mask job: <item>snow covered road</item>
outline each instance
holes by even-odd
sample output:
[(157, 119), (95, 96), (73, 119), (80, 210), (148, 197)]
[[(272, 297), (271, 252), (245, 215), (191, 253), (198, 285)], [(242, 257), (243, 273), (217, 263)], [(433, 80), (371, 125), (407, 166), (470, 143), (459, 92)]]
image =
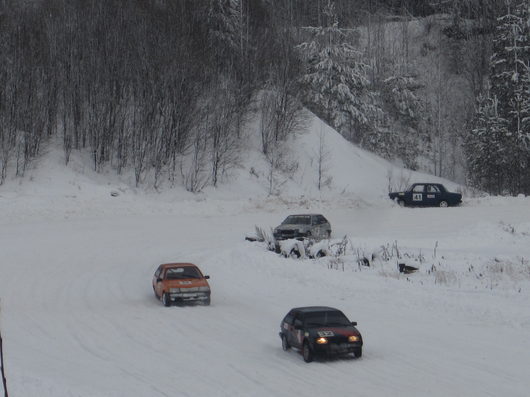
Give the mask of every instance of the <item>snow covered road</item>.
[[(400, 276), (394, 269), (332, 270), (323, 261), (284, 259), (242, 239), (256, 225), (275, 225), (288, 213), (308, 210), (240, 210), (214, 211), (206, 202), (203, 215), (180, 213), (91, 214), (83, 217), (14, 221), (0, 225), (1, 268), (0, 273), (1, 323), (10, 396), (284, 396), (303, 395), (412, 396), (527, 396), (530, 388), (530, 330), (529, 279), (488, 289), (466, 280), (436, 286), (427, 275)], [(441, 255), (464, 255), (471, 261), (502, 255), (530, 259), (530, 215), (528, 200), (513, 201), (509, 204), (481, 203), (450, 209), (356, 208), (327, 208), (325, 203), (309, 210), (324, 212), (333, 225), (335, 238), (347, 234), (362, 247), (373, 247), (398, 240), (400, 244), (430, 252), (437, 241)], [(334, 305), (359, 324), (365, 343), (363, 358), (323, 360), (306, 365), (297, 351), (283, 352), (278, 335), (280, 319), (291, 307), (309, 305)], [(170, 261), (192, 261), (211, 277), (212, 303), (210, 307), (164, 307), (152, 296), (151, 277), (158, 264)], [(516, 233), (506, 232), (502, 225), (514, 226)]]

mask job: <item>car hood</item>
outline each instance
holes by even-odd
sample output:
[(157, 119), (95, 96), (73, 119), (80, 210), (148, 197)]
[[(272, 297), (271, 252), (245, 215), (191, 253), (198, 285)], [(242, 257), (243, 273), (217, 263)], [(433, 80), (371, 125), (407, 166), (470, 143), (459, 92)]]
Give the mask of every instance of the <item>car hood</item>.
[(320, 327), (312, 328), (308, 331), (315, 336), (325, 336), (329, 337), (338, 336), (342, 336), (347, 337), (355, 335), (356, 336), (361, 336), (358, 330), (353, 326), (346, 326), (344, 327)]
[(169, 280), (165, 280), (165, 283), (164, 283), (167, 288), (192, 288), (196, 287), (209, 286), (208, 282), (204, 279), (195, 279), (191, 278), (189, 279), (181, 279)]
[(288, 224), (286, 225), (281, 225), (276, 228), (276, 230), (294, 230), (307, 229), (311, 226), (309, 225), (298, 225)]

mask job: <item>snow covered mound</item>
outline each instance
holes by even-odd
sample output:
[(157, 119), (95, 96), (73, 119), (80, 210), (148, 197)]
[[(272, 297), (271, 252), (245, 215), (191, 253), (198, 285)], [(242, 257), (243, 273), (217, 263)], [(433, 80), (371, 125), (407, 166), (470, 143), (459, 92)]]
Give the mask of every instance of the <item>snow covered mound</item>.
[[(428, 181), (443, 183), (450, 189), (458, 189), (458, 185), (447, 180), (423, 173), (407, 170), (353, 144), (345, 139), (336, 131), (312, 113), (306, 110), (306, 127), (303, 132), (291, 135), (284, 145), (291, 171), (276, 176), (277, 193), (286, 200), (302, 196), (306, 199), (336, 199), (340, 197), (351, 202), (364, 203), (374, 203), (383, 198), (386, 202), (389, 189), (403, 189), (413, 182)], [(250, 130), (248, 147), (249, 151), (243, 160), (241, 168), (232, 180), (217, 190), (242, 193), (246, 197), (250, 192), (254, 197), (268, 194), (270, 168), (260, 150), (260, 139), (257, 126)], [(319, 164), (321, 164), (321, 187), (319, 190)]]
[[(431, 181), (444, 183), (449, 189), (458, 189), (456, 184), (436, 177), (406, 170), (352, 144), (310, 112), (306, 111), (306, 128), (301, 132), (290, 136), (282, 149), (290, 166), (290, 170), (274, 171), (274, 189), (270, 189), (270, 166), (260, 149), (260, 138), (257, 123), (249, 123), (247, 144), (239, 166), (231, 171), (217, 188), (207, 187), (200, 194), (192, 194), (179, 185), (175, 186), (165, 183), (159, 190), (154, 190), (147, 179), (144, 185), (135, 189), (133, 172), (119, 176), (111, 169), (97, 174), (93, 169), (92, 159), (88, 153), (72, 152), (69, 164), (65, 167), (64, 156), (59, 144), (48, 144), (41, 157), (34, 162), (23, 178), (10, 177), (0, 188), (0, 200), (4, 208), (4, 220), (27, 218), (67, 218), (97, 213), (103, 216), (109, 213), (144, 213), (147, 207), (151, 213), (202, 213), (210, 211), (238, 211), (242, 208), (262, 208), (282, 204), (288, 207), (327, 206), (331, 205), (348, 206), (388, 206), (393, 205), (387, 197), (388, 189), (403, 189), (411, 183), (419, 181)], [(321, 190), (318, 189), (319, 173), (319, 158), (321, 158)]]

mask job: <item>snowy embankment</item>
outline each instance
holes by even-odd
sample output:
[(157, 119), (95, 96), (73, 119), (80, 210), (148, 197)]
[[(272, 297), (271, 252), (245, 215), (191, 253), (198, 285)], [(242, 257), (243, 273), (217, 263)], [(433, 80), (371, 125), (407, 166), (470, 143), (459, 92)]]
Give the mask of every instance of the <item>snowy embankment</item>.
[[(329, 144), (335, 154), (330, 169), (334, 184), (321, 194), (315, 191), (311, 160), (306, 156), (320, 127), (314, 127), (309, 135), (300, 137), (292, 146), (301, 165), (285, 186), (290, 194), (267, 199), (261, 178), (265, 171), (257, 158), (249, 158), (232, 183), (196, 197), (184, 191), (167, 189), (161, 193), (138, 190), (110, 175), (94, 175), (81, 157), (75, 158), (67, 170), (61, 164), (61, 153), (52, 150), (23, 181), (10, 181), (0, 188), (0, 250), (2, 254), (0, 269), (1, 326), (10, 396), (38, 397), (89, 396), (291, 396), (295, 395), (428, 396), (526, 396), (530, 385), (527, 375), (530, 325), (530, 274), (530, 198), (501, 198), (467, 199), (461, 208), (402, 209), (385, 198), (389, 172), (401, 172), (375, 156), (348, 145), (330, 131)], [(354, 249), (370, 254), (395, 245), (406, 260), (419, 265), (419, 271), (408, 276), (398, 273), (396, 257), (386, 261), (377, 256), (370, 267), (358, 267), (353, 254), (336, 263), (330, 257), (313, 260), (286, 259), (264, 249), (260, 244), (244, 242), (242, 237), (255, 226), (275, 226), (291, 212), (322, 212), (331, 221), (334, 239), (347, 235)], [(278, 331), (281, 318), (290, 308), (305, 305), (334, 305), (358, 323), (365, 341), (363, 359), (338, 359), (305, 364), (297, 352), (282, 352)], [(164, 307), (152, 296), (151, 277), (158, 264), (170, 261), (193, 261), (211, 276), (212, 303), (210, 307)], [(428, 177), (411, 173), (411, 181)]]

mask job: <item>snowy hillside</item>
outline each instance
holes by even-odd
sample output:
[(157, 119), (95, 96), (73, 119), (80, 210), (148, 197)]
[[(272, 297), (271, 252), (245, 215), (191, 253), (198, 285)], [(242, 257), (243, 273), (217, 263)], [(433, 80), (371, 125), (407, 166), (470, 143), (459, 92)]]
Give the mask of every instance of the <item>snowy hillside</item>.
[[(312, 114), (307, 112), (307, 125), (303, 132), (290, 137), (285, 144), (288, 160), (295, 165), (293, 173), (274, 173), (275, 183), (279, 194), (269, 196), (268, 165), (260, 149), (259, 135), (255, 123), (251, 123), (246, 132), (248, 150), (240, 162), (240, 166), (230, 171), (218, 188), (208, 187), (200, 194), (192, 194), (180, 186), (172, 188), (167, 181), (158, 191), (148, 187), (134, 188), (134, 176), (131, 171), (119, 177), (112, 169), (102, 174), (93, 172), (91, 157), (86, 153), (73, 152), (68, 166), (64, 167), (64, 154), (58, 145), (49, 144), (43, 156), (35, 161), (22, 179), (12, 178), (0, 187), (0, 196), (4, 210), (4, 219), (72, 217), (83, 216), (94, 208), (100, 213), (132, 213), (136, 211), (144, 212), (146, 207), (153, 213), (165, 212), (188, 213), (197, 203), (208, 202), (204, 205), (198, 205), (202, 211), (210, 211), (211, 202), (224, 202), (229, 207), (264, 205), (268, 202), (307, 203), (315, 200), (333, 203), (337, 201), (351, 205), (374, 205), (387, 207), (392, 205), (387, 196), (389, 187), (403, 189), (413, 182), (422, 181), (442, 182), (450, 189), (459, 190), (458, 185), (436, 177), (403, 169), (392, 164), (376, 155), (361, 149), (347, 141), (338, 133)], [(318, 191), (318, 160), (321, 135), (324, 149), (328, 154), (324, 162), (324, 179), (329, 181)], [(117, 193), (117, 197), (110, 196), (112, 192)], [(214, 204), (214, 214), (218, 210)]]
[[(527, 396), (530, 381), (527, 376), (530, 322), (530, 198), (467, 198), (461, 207), (413, 209), (399, 207), (386, 198), (389, 181), (433, 180), (430, 176), (404, 172), (381, 159), (351, 145), (314, 118), (309, 131), (288, 143), (299, 168), (282, 182), (285, 194), (267, 198), (266, 165), (257, 148), (257, 141), (249, 137), (248, 144), (256, 148), (226, 183), (197, 195), (165, 186), (161, 191), (134, 189), (127, 178), (92, 173), (89, 160), (76, 153), (67, 169), (63, 166), (62, 152), (52, 148), (22, 180), (11, 179), (0, 188), (0, 284), (1, 324), (9, 395), (26, 397), (107, 396), (296, 396), (300, 395), (423, 396)], [(310, 305), (336, 306), (357, 323), (365, 343), (362, 359), (340, 358), (306, 364), (296, 351), (283, 352), (278, 334), (281, 319), (291, 307)], [(256, 226), (275, 226), (291, 212), (322, 212), (332, 223), (333, 238), (349, 237), (348, 254), (340, 258), (288, 259), (266, 250), (261, 244), (244, 242), (244, 235)], [(212, 305), (208, 307), (163, 307), (152, 293), (151, 278), (158, 264), (171, 261), (192, 261), (211, 277)], [(329, 161), (330, 186), (318, 192), (314, 167), (321, 127), (332, 156)], [(407, 276), (397, 271), (398, 260), (420, 268)], [(371, 258), (371, 267), (360, 267), (355, 259), (361, 254)]]

